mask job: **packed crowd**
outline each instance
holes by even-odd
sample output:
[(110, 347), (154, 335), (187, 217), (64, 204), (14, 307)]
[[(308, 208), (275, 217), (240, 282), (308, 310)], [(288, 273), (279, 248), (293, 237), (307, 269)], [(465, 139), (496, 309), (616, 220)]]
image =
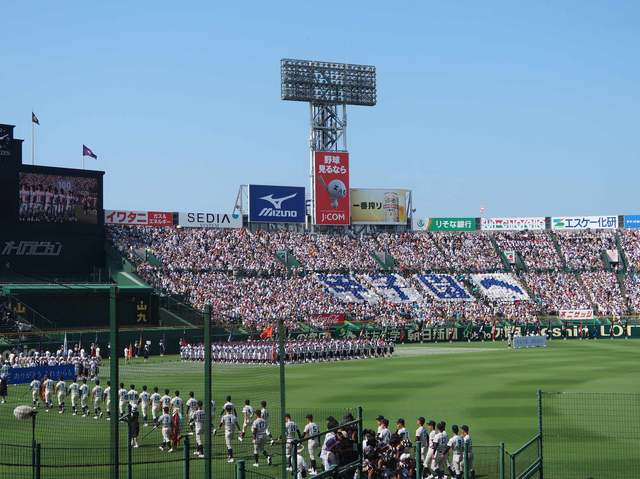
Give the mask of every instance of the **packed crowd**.
[(552, 273), (533, 273), (524, 273), (523, 277), (532, 292), (534, 299), (547, 314), (554, 314), (563, 309), (592, 309), (590, 301), (587, 295), (574, 274)]
[(558, 255), (551, 237), (547, 232), (518, 231), (514, 232), (499, 232), (493, 233), (500, 251), (515, 251), (520, 255), (527, 266), (530, 270), (553, 269), (559, 269), (563, 267), (562, 262)]
[(628, 310), (626, 299), (621, 292), (619, 283), (614, 273), (601, 271), (595, 272), (585, 272), (581, 274), (582, 279), (585, 289), (590, 295), (597, 310), (600, 314), (608, 316), (626, 314)]
[[(563, 266), (550, 234), (545, 232), (494, 233), (499, 250), (516, 250), (532, 270), (521, 277), (532, 293), (532, 300), (498, 301), (487, 297), (466, 272), (501, 271), (503, 266), (488, 233), (382, 233), (375, 235), (306, 235), (289, 231), (212, 230), (113, 226), (108, 228), (109, 240), (138, 265), (138, 274), (157, 289), (167, 294), (179, 295), (199, 309), (210, 303), (220, 313), (239, 319), (249, 328), (275, 323), (283, 317), (289, 330), (299, 330), (301, 321), (323, 330), (327, 326), (322, 318), (313, 316), (323, 313), (345, 314), (354, 319), (377, 321), (382, 326), (400, 327), (413, 320), (424, 320), (435, 326), (444, 319), (466, 320), (499, 317), (525, 319), (562, 309), (595, 307), (600, 314), (624, 314), (627, 304), (613, 275), (598, 274), (585, 276), (584, 288), (572, 273), (547, 273), (540, 270), (556, 270)], [(317, 281), (309, 271), (330, 271), (358, 278), (364, 273), (378, 271), (379, 267), (371, 255), (372, 251), (393, 255), (403, 280), (423, 296), (417, 300), (394, 302), (383, 296), (376, 302), (354, 302), (342, 300)], [(556, 234), (570, 269), (604, 269), (601, 257), (605, 249), (616, 249), (616, 233), (607, 231), (578, 234)], [(442, 301), (412, 276), (415, 271), (456, 272), (456, 277), (475, 301)], [(640, 256), (640, 237), (637, 232), (621, 231), (620, 236), (623, 248), (632, 266)], [(302, 264), (306, 274), (289, 274), (274, 256), (274, 251), (290, 251)], [(153, 267), (141, 260), (134, 250), (149, 249), (164, 265)], [(627, 291), (631, 305), (639, 303), (638, 282), (628, 281)], [(239, 279), (236, 270), (260, 272)]]
[(624, 283), (631, 310), (637, 314), (640, 313), (640, 276), (636, 275), (632, 276), (628, 276), (624, 278)]
[(582, 233), (560, 233), (555, 236), (560, 246), (568, 267), (575, 270), (586, 269), (604, 269), (602, 254), (607, 250), (617, 250), (617, 245), (615, 231), (593, 231)]
[(640, 230), (636, 229), (632, 230), (623, 230), (619, 231), (619, 236), (622, 248), (627, 258), (629, 270), (636, 272), (640, 272)]

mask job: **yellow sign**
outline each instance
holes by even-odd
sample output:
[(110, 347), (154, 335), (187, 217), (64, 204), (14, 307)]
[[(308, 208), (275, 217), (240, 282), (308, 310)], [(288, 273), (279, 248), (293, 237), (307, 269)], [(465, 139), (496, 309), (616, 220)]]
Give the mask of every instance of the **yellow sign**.
[(351, 211), (352, 223), (357, 224), (382, 224), (393, 225), (406, 224), (407, 219), (406, 208), (406, 190), (388, 189), (351, 189)]

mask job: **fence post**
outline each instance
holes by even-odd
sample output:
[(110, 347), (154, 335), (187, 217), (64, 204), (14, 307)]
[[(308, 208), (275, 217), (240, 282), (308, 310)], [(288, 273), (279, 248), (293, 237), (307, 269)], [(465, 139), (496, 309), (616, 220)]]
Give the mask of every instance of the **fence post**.
[[(363, 456), (364, 452), (362, 447), (363, 441), (363, 422), (362, 407), (358, 406), (357, 414), (358, 416), (358, 441), (357, 450), (359, 457), (358, 478), (363, 478), (363, 473), (362, 466), (364, 457)], [(420, 475), (417, 476), (420, 477)]]
[(505, 479), (505, 451), (504, 442), (501, 442), (499, 448), (500, 446), (500, 463), (499, 461), (500, 467), (500, 479)]
[(246, 478), (245, 467), (245, 461), (241, 459), (238, 459), (236, 463), (236, 479), (244, 479)]
[(40, 476), (41, 466), (40, 462), (41, 454), (41, 446), (40, 442), (35, 444), (34, 459), (34, 466), (33, 475), (34, 479), (40, 479), (41, 475)]
[(515, 479), (515, 470), (516, 460), (516, 456), (514, 453), (510, 458), (510, 478)]
[(190, 444), (189, 437), (186, 437), (184, 441), (184, 479), (189, 479), (190, 473)]
[[(291, 467), (292, 473), (292, 477), (297, 477), (298, 462), (297, 459), (298, 454), (297, 451), (298, 441), (294, 439), (293, 443), (292, 444)], [(286, 461), (286, 456), (283, 456), (283, 460)]]
[(131, 442), (132, 442), (131, 428), (129, 427), (127, 428), (128, 432), (127, 437), (128, 437), (127, 448), (127, 478), (129, 479), (133, 479), (132, 466), (132, 446)]
[(203, 453), (205, 457), (204, 474), (204, 479), (211, 479), (212, 465), (212, 427), (214, 419), (211, 407), (212, 364), (211, 343), (211, 305), (205, 305), (204, 329), (205, 359), (204, 369), (205, 375), (205, 399), (204, 403), (205, 417), (205, 429), (203, 449)]
[(468, 442), (465, 441), (463, 444), (464, 446), (463, 456), (464, 460), (464, 479), (469, 479), (468, 460)]
[(538, 397), (538, 419), (539, 449), (538, 454), (539, 452), (540, 467), (538, 477), (541, 479), (543, 478), (543, 443), (542, 420), (542, 401), (541, 403), (542, 393), (539, 389), (537, 393)]
[(114, 405), (114, 416), (110, 417), (111, 421), (110, 427), (111, 467), (110, 475), (111, 479), (119, 479), (119, 434), (118, 430), (119, 423), (117, 399), (118, 383), (119, 378), (118, 361), (119, 344), (118, 339), (117, 317), (116, 288), (113, 284), (110, 288), (110, 374), (111, 396)]
[[(285, 427), (286, 402), (285, 389), (285, 347), (284, 343), (285, 339), (284, 326), (284, 321), (281, 317), (278, 324), (279, 328), (278, 334), (279, 338), (280, 368), (280, 397), (281, 405), (280, 409), (281, 421), (280, 428), (281, 426), (281, 434), (284, 435)], [(282, 476), (283, 478), (287, 476), (286, 445), (286, 440), (282, 442), (281, 452), (283, 460), (282, 461)]]
[[(418, 478), (422, 478), (422, 468), (421, 447), (421, 441), (417, 440), (415, 445), (416, 467), (416, 477)], [(359, 442), (362, 443), (362, 441)]]

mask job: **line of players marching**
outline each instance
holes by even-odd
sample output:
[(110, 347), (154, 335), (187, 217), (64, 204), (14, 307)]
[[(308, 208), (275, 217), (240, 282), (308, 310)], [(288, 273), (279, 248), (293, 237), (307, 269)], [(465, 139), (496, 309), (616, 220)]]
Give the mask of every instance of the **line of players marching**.
[[(285, 361), (289, 363), (316, 362), (383, 357), (393, 354), (395, 346), (393, 342), (380, 339), (359, 338), (355, 339), (309, 340), (286, 340), (285, 345)], [(212, 361), (223, 363), (250, 364), (278, 364), (280, 359), (279, 346), (275, 343), (230, 342), (232, 343), (212, 343)], [(180, 347), (181, 361), (204, 361), (204, 343), (198, 344), (187, 344)]]

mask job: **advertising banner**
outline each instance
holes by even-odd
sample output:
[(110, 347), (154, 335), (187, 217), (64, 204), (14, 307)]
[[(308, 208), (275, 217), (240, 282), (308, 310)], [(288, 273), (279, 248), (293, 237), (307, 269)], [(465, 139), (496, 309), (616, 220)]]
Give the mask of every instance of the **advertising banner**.
[(328, 324), (335, 325), (344, 325), (344, 314), (340, 313), (341, 314), (333, 313), (323, 313), (321, 314), (312, 314), (314, 320), (319, 321), (323, 321)]
[(418, 231), (475, 231), (475, 218), (414, 218), (412, 223), (413, 225), (413, 230)]
[(12, 368), (2, 369), (2, 373), (6, 375), (8, 384), (29, 384), (33, 379), (35, 374), (41, 381), (47, 373), (57, 382), (59, 377), (63, 376), (64, 380), (72, 380), (76, 374), (76, 365), (61, 365), (59, 366), (33, 367), (25, 368)]
[(563, 217), (552, 217), (552, 229), (557, 230), (567, 230), (592, 229), (614, 229), (618, 227), (618, 219), (616, 215), (609, 215), (605, 216), (585, 216)]
[(565, 319), (593, 319), (593, 310), (561, 310), (559, 316), (560, 318)]
[(172, 212), (153, 212), (139, 211), (117, 210), (105, 210), (105, 224), (120, 225), (162, 226), (173, 226), (173, 216)]
[(619, 261), (619, 253), (617, 249), (613, 250), (606, 250), (606, 253), (608, 258), (611, 263), (618, 263)]
[(305, 223), (305, 187), (272, 186), (262, 185), (248, 185), (249, 217), (250, 222), (304, 223)]
[(350, 225), (349, 154), (336, 152), (315, 152), (314, 162), (315, 190), (315, 201), (314, 224), (321, 225)]
[(515, 264), (515, 252), (513, 251), (504, 251), (504, 254), (509, 264)]
[(406, 190), (390, 189), (351, 189), (351, 215), (353, 224), (396, 224), (394, 225), (406, 224), (407, 219), (406, 208)]
[(640, 215), (625, 215), (625, 228), (640, 228)]
[(242, 219), (241, 215), (237, 214), (208, 213), (204, 212), (182, 212), (178, 214), (179, 218), (178, 224), (182, 227), (220, 228), (242, 228)]
[(546, 347), (547, 343), (547, 339), (546, 336), (528, 336), (520, 337), (522, 336), (517, 336), (513, 338), (513, 344), (514, 348), (535, 347)]
[(490, 231), (503, 230), (545, 230), (545, 217), (516, 217), (514, 218), (482, 218), (482, 230)]

